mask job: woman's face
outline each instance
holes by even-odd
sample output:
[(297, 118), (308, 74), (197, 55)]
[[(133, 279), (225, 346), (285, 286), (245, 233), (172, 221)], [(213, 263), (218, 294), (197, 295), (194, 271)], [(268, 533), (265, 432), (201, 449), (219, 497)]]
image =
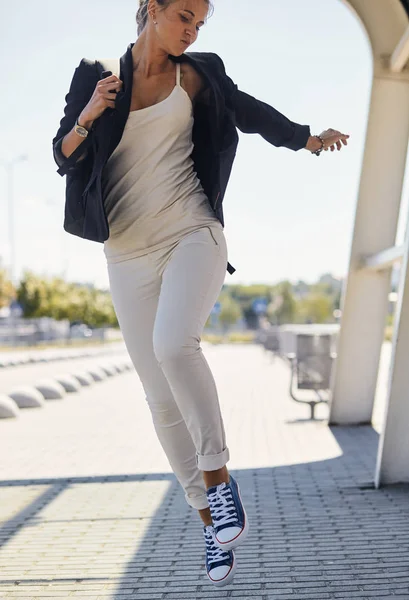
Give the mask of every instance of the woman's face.
[[(204, 24), (209, 8), (209, 6), (205, 0), (177, 0), (169, 4), (165, 10), (155, 10), (154, 19), (158, 24), (153, 26), (159, 39), (160, 44), (170, 54), (176, 56), (183, 54), (194, 42), (197, 38), (200, 29)], [(157, 7), (156, 2), (152, 5)]]

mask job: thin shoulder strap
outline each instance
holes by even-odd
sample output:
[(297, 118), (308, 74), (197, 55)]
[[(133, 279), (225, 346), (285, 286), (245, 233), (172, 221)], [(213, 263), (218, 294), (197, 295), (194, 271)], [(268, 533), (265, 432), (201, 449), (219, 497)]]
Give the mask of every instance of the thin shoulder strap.
[(176, 83), (179, 87), (180, 86), (180, 82), (181, 76), (180, 78), (181, 72), (181, 67), (180, 63), (177, 63), (176, 66)]

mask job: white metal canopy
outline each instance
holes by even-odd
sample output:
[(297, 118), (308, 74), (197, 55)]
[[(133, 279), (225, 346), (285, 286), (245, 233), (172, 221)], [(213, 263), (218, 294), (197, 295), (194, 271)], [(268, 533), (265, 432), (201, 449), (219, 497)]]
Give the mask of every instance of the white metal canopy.
[(408, 226), (403, 246), (396, 246), (397, 233), (409, 138), (409, 0), (342, 0), (359, 20), (369, 39), (373, 55), (373, 79), (364, 155), (358, 197), (348, 277), (344, 288), (342, 302), (343, 317), (338, 343), (338, 356), (332, 378), (332, 398), (329, 421), (331, 425), (360, 424), (371, 423), (391, 282), (391, 268), (398, 261), (401, 265), (401, 276), (396, 313), (387, 403), (374, 480), (377, 488), (383, 484), (409, 481), (409, 244)]

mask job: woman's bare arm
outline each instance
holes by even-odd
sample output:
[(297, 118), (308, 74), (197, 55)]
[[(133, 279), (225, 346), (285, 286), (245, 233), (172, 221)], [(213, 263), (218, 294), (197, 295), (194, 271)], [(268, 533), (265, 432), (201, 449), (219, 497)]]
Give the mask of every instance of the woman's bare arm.
[[(65, 135), (62, 141), (61, 148), (62, 154), (67, 158), (83, 143), (86, 138), (80, 137), (75, 131), (74, 127)], [(82, 112), (78, 119), (78, 124), (85, 128), (89, 131), (92, 126), (93, 122), (92, 120), (87, 120)], [(84, 159), (87, 154), (88, 150), (86, 150), (83, 155), (81, 155), (77, 161), (78, 162)]]

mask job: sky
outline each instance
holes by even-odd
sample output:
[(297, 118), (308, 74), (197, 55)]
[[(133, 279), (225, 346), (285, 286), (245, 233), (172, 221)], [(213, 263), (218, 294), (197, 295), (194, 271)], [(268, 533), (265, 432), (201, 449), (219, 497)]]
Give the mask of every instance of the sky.
[[(347, 273), (366, 132), (372, 77), (371, 49), (364, 29), (344, 0), (214, 0), (215, 10), (189, 51), (214, 51), (222, 57), (228, 74), (242, 90), (273, 106), (293, 121), (310, 125), (312, 135), (331, 127), (351, 136), (347, 147), (316, 157), (304, 149), (297, 152), (272, 146), (257, 134), (240, 134), (239, 147), (224, 202), (225, 230), (230, 261), (237, 270), (233, 276), (226, 273), (226, 284), (274, 283), (283, 279), (313, 282), (326, 271), (341, 278)], [(13, 203), (15, 219), (16, 272), (19, 277), (26, 268), (44, 276), (61, 275), (70, 281), (91, 283), (108, 289), (107, 269), (102, 244), (80, 239), (65, 232), (62, 228), (66, 180), (59, 175), (52, 154), (52, 140), (58, 129), (73, 73), (82, 58), (120, 57), (136, 38), (135, 14), (139, 4), (136, 0), (122, 0), (114, 5), (111, 0), (70, 0), (70, 4), (46, 0), (8, 2), (3, 4), (0, 28), (0, 67), (5, 91), (0, 98), (0, 163), (26, 154), (28, 160), (15, 164)], [(4, 267), (10, 264), (8, 193), (6, 169), (0, 165), (0, 257)], [(402, 217), (397, 243), (404, 236)]]

